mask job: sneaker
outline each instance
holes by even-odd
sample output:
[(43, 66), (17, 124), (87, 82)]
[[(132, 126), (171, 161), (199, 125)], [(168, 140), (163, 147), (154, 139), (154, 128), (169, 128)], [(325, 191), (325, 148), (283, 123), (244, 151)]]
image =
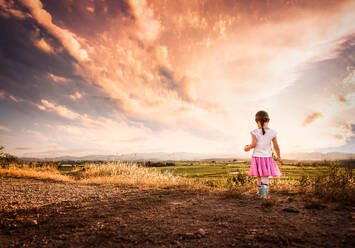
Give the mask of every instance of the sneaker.
[(260, 197), (261, 196), (263, 197), (267, 195), (267, 188), (263, 185), (262, 184), (259, 190)]

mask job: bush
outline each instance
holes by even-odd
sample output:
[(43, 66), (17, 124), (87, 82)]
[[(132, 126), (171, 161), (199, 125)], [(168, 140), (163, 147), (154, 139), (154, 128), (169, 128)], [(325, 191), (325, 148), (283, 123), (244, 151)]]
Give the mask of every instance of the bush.
[(148, 161), (142, 164), (146, 167), (160, 167), (175, 166), (175, 163), (173, 162), (154, 162)]
[(326, 200), (335, 201), (341, 201), (345, 203), (354, 203), (355, 200), (353, 196), (355, 192), (354, 181), (352, 170), (350, 167), (344, 168), (334, 165), (329, 168), (328, 173), (324, 176), (311, 177), (307, 176), (302, 176), (299, 181), (299, 186), (300, 184), (302, 192), (309, 192), (318, 198)]
[(253, 181), (252, 177), (249, 176), (248, 173), (239, 171), (238, 172), (236, 175), (231, 176), (227, 178), (227, 186), (230, 188), (236, 188), (241, 186), (245, 186), (251, 184)]
[(0, 164), (1, 168), (9, 168), (7, 167), (11, 164), (17, 164), (19, 163), (19, 159), (15, 156), (4, 152), (4, 147), (2, 146), (0, 146)]

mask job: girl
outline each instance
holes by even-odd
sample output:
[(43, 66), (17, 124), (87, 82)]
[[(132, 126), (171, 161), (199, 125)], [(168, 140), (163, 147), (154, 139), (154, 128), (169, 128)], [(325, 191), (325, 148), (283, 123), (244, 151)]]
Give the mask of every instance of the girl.
[(270, 119), (266, 111), (258, 111), (255, 116), (255, 120), (258, 126), (258, 128), (250, 132), (252, 137), (252, 142), (250, 145), (246, 145), (244, 149), (247, 152), (254, 148), (251, 161), (251, 166), (249, 172), (249, 176), (257, 177), (257, 181), (259, 188), (258, 194), (263, 197), (267, 195), (268, 191), (269, 177), (278, 177), (282, 175), (279, 169), (272, 156), (271, 147), (271, 143), (272, 141), (279, 162), (282, 163), (280, 155), (280, 149), (277, 142), (276, 136), (277, 132), (274, 130), (269, 128), (268, 125)]

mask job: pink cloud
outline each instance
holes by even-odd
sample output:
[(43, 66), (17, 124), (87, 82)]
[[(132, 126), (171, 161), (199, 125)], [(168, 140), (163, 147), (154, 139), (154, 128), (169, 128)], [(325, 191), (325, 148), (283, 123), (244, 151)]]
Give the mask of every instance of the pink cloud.
[(53, 48), (47, 43), (45, 39), (42, 38), (42, 39), (35, 41), (35, 45), (43, 51), (47, 53), (53, 53)]
[(68, 97), (72, 98), (71, 99), (75, 101), (82, 98), (83, 97), (81, 93), (77, 92), (76, 92)]
[(68, 82), (68, 79), (66, 78), (54, 75), (55, 74), (48, 73), (49, 78), (51, 78), (54, 82), (59, 83), (59, 82), (64, 83)]
[(322, 113), (318, 112), (314, 112), (310, 114), (309, 114), (304, 120), (302, 124), (304, 126), (306, 126), (312, 123), (318, 119), (322, 117), (323, 117)]
[(17, 103), (25, 101), (23, 99), (16, 97), (12, 95), (10, 95), (9, 98), (15, 102)]
[(0, 131), (4, 131), (9, 132), (12, 130), (4, 126), (0, 125)]
[(154, 18), (154, 14), (153, 10), (149, 7), (146, 1), (147, 0), (130, 0), (129, 2), (133, 10), (133, 12), (137, 20), (138, 24), (138, 36), (143, 39), (152, 40), (156, 39), (158, 37), (160, 29), (160, 22)]
[(45, 111), (45, 110), (49, 111), (53, 111), (59, 115), (65, 118), (72, 119), (76, 119), (80, 117), (80, 115), (61, 105), (57, 105), (50, 102), (44, 99), (41, 100), (42, 105), (38, 105), (37, 107), (41, 110)]
[(84, 49), (82, 49), (76, 35), (68, 30), (59, 27), (52, 22), (52, 17), (49, 12), (44, 9), (41, 1), (37, 0), (20, 0), (24, 5), (29, 8), (33, 17), (37, 22), (48, 30), (53, 35), (60, 40), (64, 47), (68, 50), (71, 55), (80, 61), (84, 61), (89, 59), (87, 51)]

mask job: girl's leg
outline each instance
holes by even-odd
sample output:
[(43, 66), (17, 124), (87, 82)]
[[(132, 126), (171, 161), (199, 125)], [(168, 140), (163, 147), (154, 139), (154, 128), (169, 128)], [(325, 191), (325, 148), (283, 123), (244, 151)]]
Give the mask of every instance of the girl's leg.
[(266, 175), (265, 177), (261, 177), (261, 185), (263, 185), (267, 187), (269, 183), (269, 179)]
[(266, 191), (266, 195), (268, 191), (267, 192), (269, 181), (269, 179), (266, 175), (265, 177), (261, 177), (261, 185), (265, 187)]
[(258, 176), (257, 179), (257, 183), (258, 187), (257, 194), (259, 194), (259, 192), (261, 185), (261, 177)]

